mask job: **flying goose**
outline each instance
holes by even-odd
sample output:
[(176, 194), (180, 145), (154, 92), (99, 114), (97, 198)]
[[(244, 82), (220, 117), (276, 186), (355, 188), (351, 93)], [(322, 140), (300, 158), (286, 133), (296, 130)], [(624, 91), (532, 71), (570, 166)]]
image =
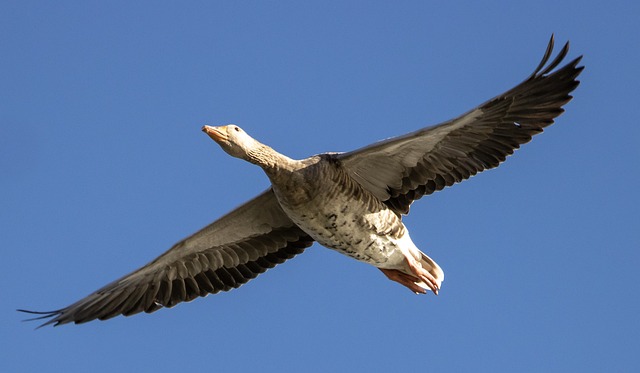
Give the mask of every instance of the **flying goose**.
[(238, 287), (269, 269), (301, 253), (315, 242), (378, 268), (388, 277), (415, 293), (438, 292), (444, 277), (442, 269), (413, 243), (402, 220), (413, 201), (466, 179), (484, 170), (496, 167), (517, 149), (553, 122), (563, 111), (562, 106), (572, 99), (570, 93), (580, 84), (576, 79), (583, 69), (580, 56), (561, 68), (556, 69), (568, 53), (569, 43), (565, 44), (556, 58), (549, 63), (554, 43), (552, 36), (541, 62), (532, 74), (517, 86), (455, 119), (345, 153), (324, 153), (300, 160), (294, 160), (255, 140), (237, 125), (202, 128), (226, 153), (261, 167), (271, 182), (270, 188), (211, 224), (181, 241), (147, 265), (105, 286), (68, 307), (48, 312), (21, 311), (42, 315), (34, 319), (50, 319), (42, 326), (86, 322), (96, 319), (104, 320), (119, 315), (129, 316), (143, 311), (148, 313), (186, 301)]

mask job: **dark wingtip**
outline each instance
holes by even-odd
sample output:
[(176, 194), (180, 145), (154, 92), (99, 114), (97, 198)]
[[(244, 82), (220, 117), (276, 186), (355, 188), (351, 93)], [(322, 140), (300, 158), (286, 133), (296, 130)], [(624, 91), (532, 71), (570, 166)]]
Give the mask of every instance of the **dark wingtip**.
[(543, 71), (539, 72), (539, 75), (545, 75), (549, 73), (561, 63), (568, 53), (569, 49), (569, 41), (567, 41), (556, 57)]
[[(22, 320), (22, 322), (27, 322), (48, 319), (60, 315), (60, 310), (52, 311), (34, 311), (22, 309), (17, 309), (16, 311), (29, 314), (36, 315), (41, 315), (39, 316), (30, 318)], [(42, 324), (35, 328), (38, 329), (48, 325), (55, 324), (52, 326), (57, 326), (59, 323), (56, 318), (54, 318)]]
[[(555, 41), (554, 34), (552, 34), (542, 59), (534, 71), (525, 81), (535, 79), (550, 74), (554, 69), (558, 67), (568, 54), (570, 47), (570, 42), (568, 41), (564, 44), (562, 48), (553, 60), (549, 62), (553, 53)], [(567, 66), (571, 66), (578, 74), (584, 69), (584, 66), (576, 66), (581, 60), (583, 56), (581, 55), (570, 62)]]
[(528, 78), (529, 79), (534, 79), (546, 64), (550, 57), (553, 51), (554, 47), (555, 40), (554, 39), (554, 34), (552, 34), (549, 41), (545, 52), (541, 61), (534, 71)]

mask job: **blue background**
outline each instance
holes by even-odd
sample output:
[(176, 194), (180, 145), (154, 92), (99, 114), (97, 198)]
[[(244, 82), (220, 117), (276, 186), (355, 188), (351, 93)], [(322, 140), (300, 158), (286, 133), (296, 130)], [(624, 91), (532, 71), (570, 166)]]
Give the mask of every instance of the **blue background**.
[[(636, 371), (640, 361), (639, 245), (639, 128), (640, 4), (636, 1), (444, 2), (440, 1), (206, 2), (37, 2), (4, 0), (0, 5), (0, 242), (3, 258), (0, 262), (0, 370), (88, 372), (139, 371), (391, 371), (562, 372)], [(201, 125), (236, 123), (263, 142), (294, 158), (326, 151), (345, 151), (454, 117), (517, 84), (535, 69), (553, 32), (558, 46), (571, 39), (570, 59), (584, 53), (582, 83), (558, 122), (499, 167), (415, 203), (406, 221), (415, 243), (441, 265), (447, 274), (440, 296), (415, 296), (373, 268), (316, 245), (237, 290), (150, 314), (34, 331), (35, 323), (22, 323), (16, 308), (47, 310), (63, 307), (156, 257), (173, 244), (268, 187), (260, 169), (224, 154), (200, 129)]]

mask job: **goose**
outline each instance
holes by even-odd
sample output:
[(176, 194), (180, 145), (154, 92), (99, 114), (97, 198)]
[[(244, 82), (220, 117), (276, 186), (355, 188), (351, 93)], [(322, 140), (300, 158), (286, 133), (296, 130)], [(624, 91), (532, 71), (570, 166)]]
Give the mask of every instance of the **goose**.
[(517, 86), (452, 120), (344, 153), (323, 153), (300, 160), (294, 160), (257, 141), (237, 125), (205, 126), (201, 129), (228, 154), (259, 166), (272, 185), (265, 191), (172, 247), (153, 261), (65, 308), (45, 312), (17, 310), (38, 315), (28, 320), (49, 319), (41, 326), (104, 320), (120, 315), (128, 316), (142, 312), (149, 313), (200, 297), (237, 288), (267, 270), (300, 254), (314, 242), (376, 267), (388, 278), (419, 294), (439, 291), (445, 275), (441, 267), (414, 244), (402, 220), (414, 201), (466, 179), (482, 171), (496, 167), (517, 149), (549, 125), (564, 111), (563, 106), (572, 99), (571, 93), (580, 83), (576, 79), (584, 67), (578, 65), (582, 56), (557, 69), (569, 51), (568, 41), (549, 64), (555, 42), (552, 35), (541, 62), (530, 76)]

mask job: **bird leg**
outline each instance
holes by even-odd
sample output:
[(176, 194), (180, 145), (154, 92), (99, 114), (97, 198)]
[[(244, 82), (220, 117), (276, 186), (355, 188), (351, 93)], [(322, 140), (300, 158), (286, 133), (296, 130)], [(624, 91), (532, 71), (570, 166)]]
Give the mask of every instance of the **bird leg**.
[(408, 288), (413, 292), (417, 294), (421, 293), (423, 294), (427, 293), (425, 289), (416, 284), (416, 282), (421, 282), (418, 278), (404, 273), (398, 270), (394, 269), (387, 269), (379, 268), (387, 278), (391, 280), (399, 283), (404, 286)]
[(393, 281), (397, 282), (408, 288), (413, 292), (417, 294), (421, 293), (425, 294), (427, 290), (417, 284), (417, 283), (422, 282), (425, 284), (437, 295), (439, 290), (439, 287), (435, 278), (432, 274), (425, 270), (419, 262), (407, 258), (408, 267), (415, 276), (403, 272), (395, 269), (388, 269), (378, 268), (384, 273), (386, 277)]

